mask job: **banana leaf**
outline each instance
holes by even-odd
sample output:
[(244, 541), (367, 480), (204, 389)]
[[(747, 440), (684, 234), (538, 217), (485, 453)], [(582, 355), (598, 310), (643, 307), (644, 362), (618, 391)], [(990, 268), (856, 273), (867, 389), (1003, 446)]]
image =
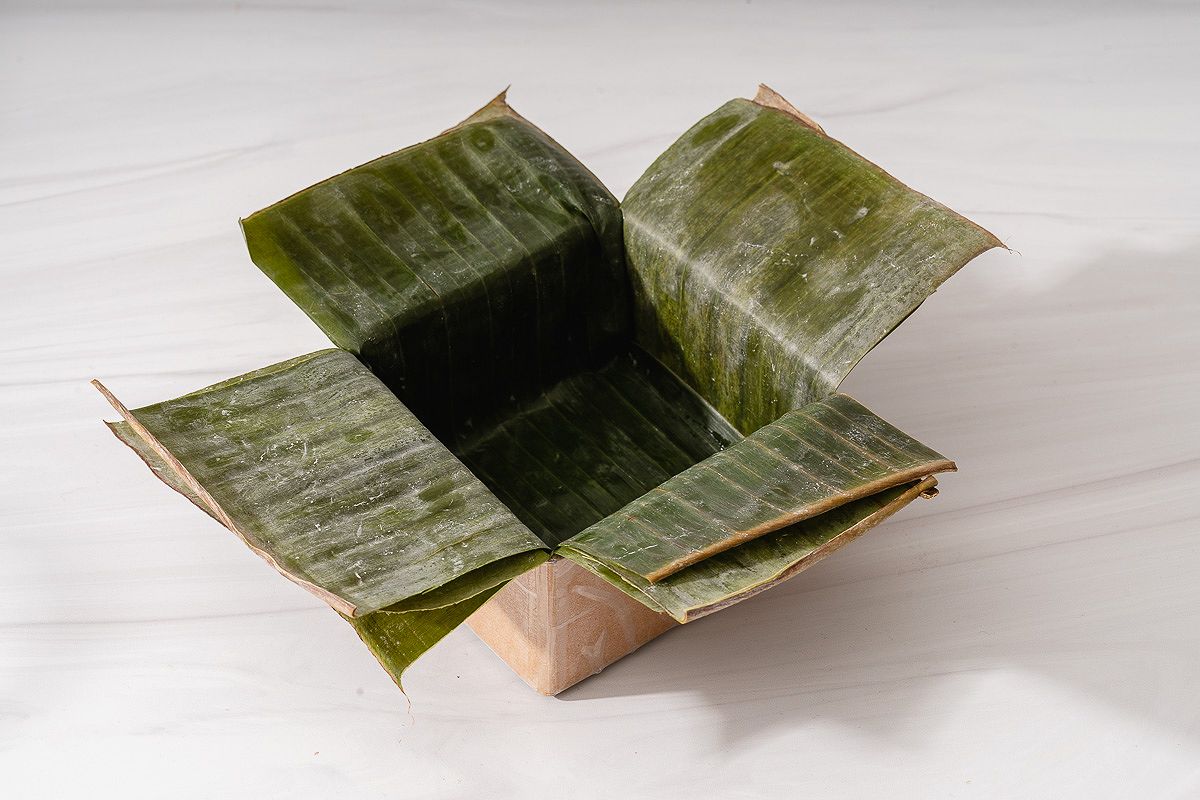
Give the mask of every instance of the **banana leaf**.
[(936, 478), (928, 477), (873, 494), (765, 535), (705, 559), (655, 582), (625, 570), (619, 571), (578, 551), (567, 551), (565, 555), (649, 607), (668, 614), (680, 623), (686, 623), (747, 599), (792, 577), (855, 539), (920, 496), (932, 496), (936, 491)]
[(469, 433), (480, 417), (535, 398), (541, 388), (585, 368), (600, 366), (621, 350), (632, 322), (619, 204), (604, 186), (550, 138), (512, 111), (501, 96), (458, 126), (432, 140), (372, 161), (315, 185), (244, 219), (241, 224), (252, 260), (339, 346), (358, 356), (445, 442)]
[(653, 583), (712, 556), (779, 529), (870, 495), (956, 467), (952, 462), (889, 425), (846, 395), (836, 394), (825, 400), (789, 413), (727, 449), (682, 472), (566, 542), (558, 553), (577, 552), (616, 571), (636, 575)]
[(588, 169), (499, 98), (441, 136), (344, 172), (247, 217), (241, 224), (251, 258), (338, 346), (244, 375), (175, 400), (129, 411), (108, 395), (125, 420), (112, 428), (166, 482), (246, 541), (284, 575), (311, 590), (345, 616), (396, 681), (407, 666), (511, 579), (554, 555), (572, 559), (647, 606), (685, 622), (760, 592), (817, 561), (919, 496), (936, 493), (934, 475), (955, 465), (835, 390), (850, 368), (968, 259), (999, 242), (985, 231), (899, 182), (830, 137), (765, 86), (755, 101), (733, 100), (689, 130), (650, 167), (620, 204)]
[(685, 622), (752, 595), (809, 565), (937, 484), (931, 475), (956, 468), (952, 462), (892, 427), (846, 395), (839, 394), (789, 413), (736, 444), (680, 474), (564, 543), (558, 551), (639, 599)]
[(111, 425), (115, 434), (138, 452), (157, 475), (231, 530), (285, 576), (316, 594), (347, 618), (398, 681), (403, 667), (460, 623), (506, 581), (547, 559), (546, 547), (462, 465), (362, 363), (342, 350), (325, 350), (270, 366), (164, 403), (128, 410), (101, 386), (125, 421)]
[(755, 101), (734, 99), (695, 125), (665, 152), (630, 189), (622, 205), (627, 258), (635, 292), (637, 341), (652, 355), (683, 378), (739, 430), (747, 434), (793, 410), (830, 395), (858, 361), (923, 302), (945, 280), (982, 251), (1002, 245), (991, 233), (908, 187), (831, 137), (764, 86)]

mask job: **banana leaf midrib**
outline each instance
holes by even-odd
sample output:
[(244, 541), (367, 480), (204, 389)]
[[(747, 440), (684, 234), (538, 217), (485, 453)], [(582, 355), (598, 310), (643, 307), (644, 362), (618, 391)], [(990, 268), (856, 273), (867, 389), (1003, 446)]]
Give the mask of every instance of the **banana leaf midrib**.
[(827, 500), (783, 513), (778, 517), (750, 528), (737, 531), (725, 541), (696, 551), (693, 555), (675, 560), (645, 577), (656, 582), (700, 561), (777, 530), (818, 515), (845, 504), (912, 481), (922, 479), (941, 472), (954, 471), (957, 467), (948, 459), (918, 466), (860, 486), (855, 490), (832, 495)]

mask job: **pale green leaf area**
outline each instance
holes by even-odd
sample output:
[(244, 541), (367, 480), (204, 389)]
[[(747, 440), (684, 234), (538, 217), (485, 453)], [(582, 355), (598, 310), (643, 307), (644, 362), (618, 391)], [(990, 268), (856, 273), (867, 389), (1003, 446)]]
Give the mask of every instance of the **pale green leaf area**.
[(545, 547), (354, 357), (341, 350), (327, 350), (294, 359), (167, 402), (133, 410), (132, 414), (208, 493), (250, 544), (268, 553), (283, 573), (318, 586), (347, 601), (356, 614), (365, 614), (427, 591), (508, 556)]
[(635, 289), (638, 339), (651, 354), (687, 381), (739, 430), (747, 433), (833, 392), (852, 367), (950, 276), (978, 254), (1001, 243), (990, 233), (905, 185), (833, 139), (777, 109), (734, 99), (686, 132), (633, 184), (623, 204), (626, 252)]

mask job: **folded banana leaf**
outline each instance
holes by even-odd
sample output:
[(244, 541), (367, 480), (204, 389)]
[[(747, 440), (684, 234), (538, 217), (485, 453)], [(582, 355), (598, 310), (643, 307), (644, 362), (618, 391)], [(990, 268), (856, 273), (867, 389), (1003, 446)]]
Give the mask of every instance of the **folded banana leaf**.
[(575, 550), (564, 554), (643, 604), (667, 614), (680, 623), (689, 622), (749, 598), (784, 581), (858, 537), (920, 496), (932, 496), (936, 491), (936, 478), (928, 477), (873, 494), (765, 535), (739, 547), (719, 553), (654, 583), (634, 573), (622, 571)]
[(727, 449), (686, 470), (564, 543), (557, 552), (581, 564), (646, 604), (666, 612), (682, 624), (770, 586), (853, 538), (921, 493), (929, 493), (936, 484), (931, 475), (956, 468), (955, 464), (894, 428), (845, 395), (839, 394), (789, 413)]
[(644, 348), (691, 385), (739, 430), (747, 433), (833, 392), (852, 367), (958, 269), (984, 250), (1001, 245), (989, 232), (906, 186), (831, 137), (764, 86), (756, 101), (733, 100), (692, 127), (634, 183), (622, 205), (627, 256), (636, 296), (637, 338)]
[(498, 98), (443, 135), (335, 176), (244, 219), (243, 230), (252, 259), (337, 345), (162, 403), (130, 411), (108, 395), (125, 420), (112, 428), (166, 482), (235, 533), (280, 571), (343, 613), (396, 681), (406, 667), (512, 578), (554, 556), (570, 558), (650, 608), (685, 622), (751, 596), (812, 564), (936, 485), (933, 475), (955, 465), (835, 390), (850, 368), (959, 267), (998, 241), (984, 230), (905, 186), (845, 147), (765, 87), (754, 101), (733, 100), (686, 132), (635, 184), (622, 205), (564, 149)]
[(438, 436), (449, 442), (471, 431), (474, 423), (502, 407), (533, 399), (543, 387), (583, 369), (599, 366), (621, 351), (633, 319), (622, 245), (621, 213), (616, 199), (568, 153), (497, 99), (463, 123), (431, 141), (383, 157), (315, 185), (241, 221), (251, 258), (339, 346), (360, 357)]
[(346, 617), (398, 680), (404, 667), (460, 623), (509, 579), (546, 560), (545, 546), (462, 465), (360, 361), (342, 350), (325, 350), (268, 367), (166, 402), (130, 411), (100, 386), (125, 421), (110, 425), (117, 436), (136, 450), (157, 475), (231, 530), (286, 577), (307, 588)]

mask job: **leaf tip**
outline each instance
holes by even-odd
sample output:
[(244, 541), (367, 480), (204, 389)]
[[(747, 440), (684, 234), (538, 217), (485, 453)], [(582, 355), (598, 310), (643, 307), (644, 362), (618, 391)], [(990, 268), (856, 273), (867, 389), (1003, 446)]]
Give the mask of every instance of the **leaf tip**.
[(105, 399), (112, 407), (116, 411), (124, 418), (128, 418), (131, 414), (121, 401), (97, 378), (93, 378), (89, 382)]
[(505, 86), (502, 90), (487, 103), (483, 107), (480, 111), (489, 109), (504, 110), (509, 110), (509, 105), (507, 101), (507, 94), (511, 88), (511, 84)]
[(756, 94), (752, 101), (758, 105), (784, 112), (803, 124), (826, 136), (824, 129), (811, 118), (800, 111), (776, 91), (764, 83), (760, 83)]

